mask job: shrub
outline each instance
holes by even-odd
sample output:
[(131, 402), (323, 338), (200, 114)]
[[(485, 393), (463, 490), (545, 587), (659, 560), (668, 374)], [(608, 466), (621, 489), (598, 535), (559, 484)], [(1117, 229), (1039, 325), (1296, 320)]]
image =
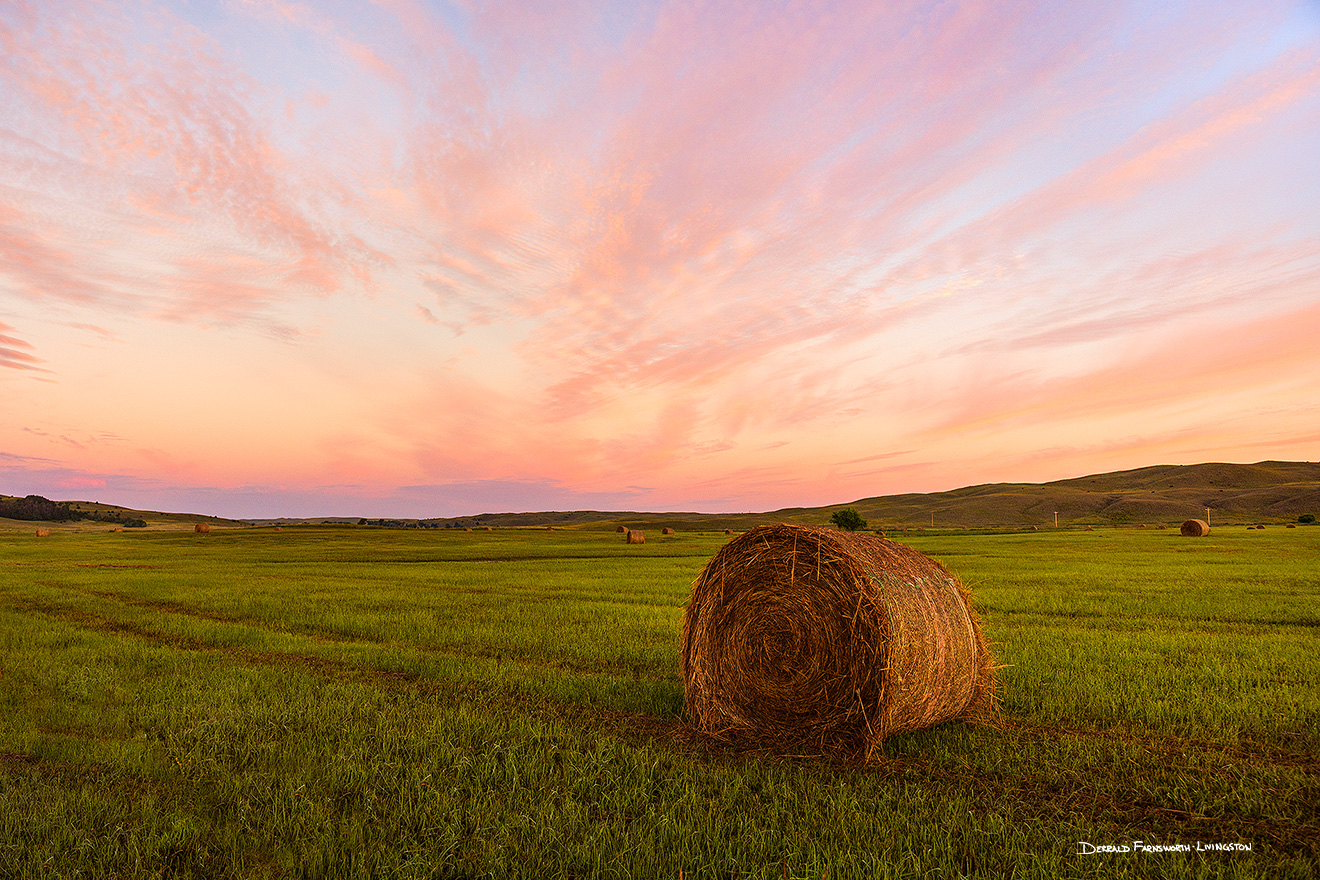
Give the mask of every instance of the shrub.
[(866, 527), (867, 523), (855, 508), (850, 507), (833, 513), (830, 519), (831, 523), (839, 527), (848, 531), (855, 531)]
[(1298, 523), (1310, 524), (1314, 523), (1316, 520), (1315, 514), (1303, 514), (1298, 517)]

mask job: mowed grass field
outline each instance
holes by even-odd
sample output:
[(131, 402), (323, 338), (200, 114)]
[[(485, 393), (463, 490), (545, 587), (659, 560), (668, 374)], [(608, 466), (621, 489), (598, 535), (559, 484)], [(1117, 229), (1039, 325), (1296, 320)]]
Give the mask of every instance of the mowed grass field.
[[(879, 762), (865, 767), (709, 745), (685, 727), (679, 661), (681, 617), (693, 577), (727, 537), (686, 532), (630, 547), (615, 533), (570, 530), (422, 531), (306, 527), (189, 532), (0, 532), (0, 877), (832, 877), (1314, 877), (1320, 870), (1320, 650), (1320, 528), (1222, 529), (1196, 540), (1169, 530), (908, 536), (904, 540), (943, 562), (970, 586), (1002, 664), (1000, 729), (954, 723), (888, 739)], [(1140, 842), (1192, 852), (1102, 852)]]

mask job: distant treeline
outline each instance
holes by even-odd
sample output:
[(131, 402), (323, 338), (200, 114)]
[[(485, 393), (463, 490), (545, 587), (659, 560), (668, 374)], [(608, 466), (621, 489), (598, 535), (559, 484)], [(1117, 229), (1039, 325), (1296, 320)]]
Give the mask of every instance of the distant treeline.
[(145, 527), (148, 523), (144, 519), (128, 517), (118, 511), (104, 513), (83, 511), (72, 506), (70, 502), (56, 502), (39, 495), (29, 495), (23, 498), (0, 500), (0, 517), (19, 520), (61, 522), (86, 520), (113, 523), (126, 527), (135, 528)]

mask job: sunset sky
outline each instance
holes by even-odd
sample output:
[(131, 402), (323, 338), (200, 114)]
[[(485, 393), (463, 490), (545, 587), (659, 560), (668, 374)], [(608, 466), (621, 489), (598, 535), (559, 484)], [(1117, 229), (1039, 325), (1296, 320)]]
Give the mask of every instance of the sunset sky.
[(0, 492), (233, 516), (433, 516), (544, 509), (758, 511), (1000, 481), (1045, 481), (1148, 464), (1315, 459), (1320, 448), (1320, 2), (878, 2), (802, 3), (177, 0), (90, 2), (0, 0)]

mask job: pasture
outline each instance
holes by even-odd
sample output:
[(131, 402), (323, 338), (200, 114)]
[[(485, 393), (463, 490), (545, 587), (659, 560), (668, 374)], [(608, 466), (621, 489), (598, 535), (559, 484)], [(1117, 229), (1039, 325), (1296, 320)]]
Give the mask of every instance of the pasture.
[(707, 744), (684, 724), (678, 634), (692, 579), (727, 536), (682, 532), (630, 546), (611, 530), (402, 531), (346, 527), (131, 532), (0, 532), (0, 877), (786, 877), (1314, 877), (1320, 870), (1320, 768), (1316, 752), (1320, 715), (1320, 528), (1218, 529), (1206, 538), (1181, 538), (1175, 530), (906, 535), (902, 540), (939, 559), (970, 587), (1000, 661), (1000, 728), (954, 723), (889, 738), (870, 767)]

